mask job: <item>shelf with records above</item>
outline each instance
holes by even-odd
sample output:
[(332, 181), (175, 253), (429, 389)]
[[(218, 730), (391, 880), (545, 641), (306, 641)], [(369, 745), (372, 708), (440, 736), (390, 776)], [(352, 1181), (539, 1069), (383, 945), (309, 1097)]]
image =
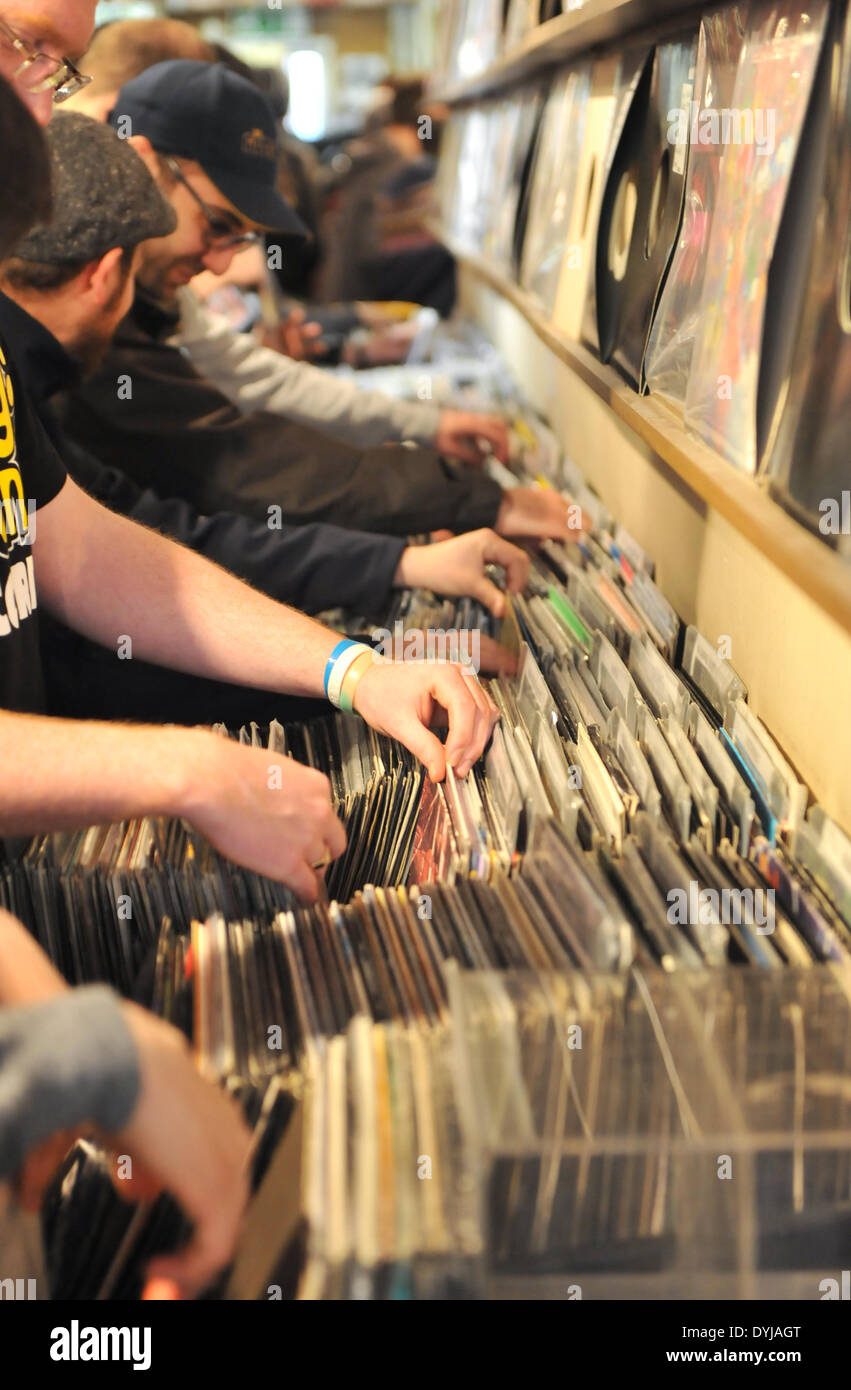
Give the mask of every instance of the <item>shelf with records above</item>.
[(441, 234), (458, 257), (460, 305), (493, 339), (533, 405), (549, 420), (561, 445), (609, 507), (657, 560), (660, 585), (671, 603), (715, 642), (726, 640), (761, 712), (809, 776), (845, 806), (841, 785), (851, 752), (843, 696), (851, 676), (851, 463), (846, 443), (846, 383), (851, 381), (851, 26), (845, 0), (806, 7), (792, 2), (685, 11), (654, 33), (638, 30), (530, 78), (524, 72), (496, 94), (454, 106), (445, 127), (437, 184)]
[[(443, 231), (467, 267), (509, 299), (547, 345), (627, 422), (696, 492), (790, 569), (839, 622), (851, 629), (851, 591), (845, 570), (785, 523), (789, 514), (839, 554), (851, 555), (851, 473), (844, 444), (844, 385), (851, 362), (848, 225), (851, 208), (851, 23), (843, 34), (842, 6), (822, 3), (803, 11), (794, 4), (729, 8), (683, 22), (680, 32), (655, 45), (641, 43), (583, 60), (557, 72), (545, 93), (536, 83), (452, 115), (445, 134), (439, 178)], [(785, 509), (765, 505), (765, 493)]]
[(556, 328), (531, 296), (486, 259), (451, 245), (465, 272), (515, 307), (543, 345), (595, 394), (699, 498), (723, 516), (773, 563), (782, 566), (799, 587), (842, 627), (851, 632), (851, 580), (846, 559), (826, 547), (774, 502), (765, 487), (753, 478), (733, 470), (713, 448), (687, 435), (681, 417), (668, 403), (653, 396), (638, 396), (612, 367), (600, 363), (586, 345), (572, 340)]
[(530, 76), (544, 74), (555, 65), (598, 46), (634, 35), (647, 27), (688, 12), (700, 13), (694, 0), (583, 0), (484, 0), (458, 0), (440, 7), (436, 77), (432, 84), (434, 96), (450, 103), (467, 102), (494, 93)]

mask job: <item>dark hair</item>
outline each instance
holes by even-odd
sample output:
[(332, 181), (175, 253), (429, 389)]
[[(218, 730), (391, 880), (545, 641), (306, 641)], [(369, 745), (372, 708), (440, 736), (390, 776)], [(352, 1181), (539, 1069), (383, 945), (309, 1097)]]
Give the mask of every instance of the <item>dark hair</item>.
[[(45, 262), (26, 260), (13, 255), (5, 260), (0, 268), (3, 281), (13, 290), (45, 293), (61, 289), (75, 278), (90, 262), (84, 262), (58, 265)], [(120, 265), (122, 288), (131, 270), (136, 247), (123, 247)]]
[(255, 76), (253, 68), (242, 60), (223, 44), (216, 42), (211, 45), (215, 52), (215, 61), (223, 65), (232, 72), (246, 80), (254, 82)]
[(391, 110), (387, 118), (389, 123), (416, 127), (425, 101), (425, 81), (420, 77), (404, 78), (395, 78), (391, 77), (381, 84), (389, 89), (392, 94)]
[(276, 68), (251, 66), (239, 58), (230, 50), (220, 43), (213, 43), (216, 54), (216, 60), (231, 71), (249, 81), (262, 92), (272, 107), (277, 120), (283, 121), (287, 113), (289, 102), (289, 82), (283, 70)]
[(0, 205), (0, 258), (8, 256), (20, 240), (37, 224), (49, 222), (52, 214), (50, 164), (47, 145), (42, 132), (27, 108), (10, 85), (0, 77), (0, 183), (4, 192)]

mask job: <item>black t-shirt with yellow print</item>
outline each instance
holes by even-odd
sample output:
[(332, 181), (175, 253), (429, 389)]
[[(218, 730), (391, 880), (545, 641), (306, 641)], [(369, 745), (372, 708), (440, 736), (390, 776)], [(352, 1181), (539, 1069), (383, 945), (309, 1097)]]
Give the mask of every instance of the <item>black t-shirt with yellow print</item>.
[(64, 466), (34, 412), (24, 391), (15, 392), (13, 357), (0, 342), (0, 708), (31, 713), (43, 713), (46, 704), (38, 633), (36, 585), (32, 547), (37, 542), (38, 510), (52, 500), (62, 488), (66, 475)]

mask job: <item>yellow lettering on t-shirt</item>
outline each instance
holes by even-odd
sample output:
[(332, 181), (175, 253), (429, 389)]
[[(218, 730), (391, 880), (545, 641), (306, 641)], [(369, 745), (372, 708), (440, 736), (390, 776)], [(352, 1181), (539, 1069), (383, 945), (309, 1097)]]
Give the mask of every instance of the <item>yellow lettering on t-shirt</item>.
[[(14, 392), (11, 378), (0, 365), (0, 459), (7, 459), (13, 456), (15, 449), (15, 438), (13, 420)], [(0, 349), (0, 362), (4, 360)]]
[(0, 539), (4, 542), (25, 536), (28, 529), (27, 511), (22, 478), (17, 463), (0, 471)]

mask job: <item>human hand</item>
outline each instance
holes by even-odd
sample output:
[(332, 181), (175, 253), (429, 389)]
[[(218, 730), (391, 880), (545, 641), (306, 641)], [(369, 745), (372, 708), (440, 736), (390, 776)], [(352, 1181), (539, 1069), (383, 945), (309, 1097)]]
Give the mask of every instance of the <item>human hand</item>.
[(25, 1210), (31, 1212), (39, 1211), (46, 1191), (69, 1150), (77, 1140), (92, 1133), (92, 1125), (85, 1125), (73, 1130), (58, 1131), (50, 1136), (26, 1155), (16, 1176), (15, 1189), (19, 1204)]
[(367, 331), (358, 329), (346, 342), (342, 355), (343, 361), (356, 368), (362, 368), (398, 364), (406, 360), (417, 331), (417, 324), (413, 322), (391, 324), (380, 330)]
[(175, 1280), (184, 1296), (194, 1296), (230, 1260), (235, 1248), (248, 1195), (248, 1168), (251, 1134), (235, 1102), (196, 1072), (188, 1044), (178, 1030), (132, 1003), (122, 1003), (122, 1013), (136, 1045), (141, 1078), (138, 1102), (130, 1119), (117, 1134), (103, 1136), (109, 1147), (133, 1161), (129, 1177), (112, 1176), (117, 1192), (131, 1201), (149, 1200), (168, 1190), (195, 1226), (190, 1242), (176, 1253), (154, 1257), (146, 1272), (149, 1278), (165, 1277)]
[(329, 780), (322, 773), (267, 750), (251, 748), (206, 733), (200, 754), (196, 742), (188, 752), (194, 763), (180, 813), (223, 854), (257, 872), (282, 881), (307, 903), (318, 897), (319, 882), (315, 867), (338, 857), (346, 847), (345, 831), (333, 811)]
[[(69, 991), (70, 987), (42, 949), (20, 921), (4, 910), (0, 910), (0, 1005), (11, 1007), (40, 1003)], [(85, 1130), (56, 1132), (27, 1154), (16, 1177), (15, 1186), (20, 1205), (26, 1210), (38, 1211), (45, 1190), (70, 1147)]]
[[(464, 777), (483, 752), (498, 717), (498, 711), (470, 668), (453, 663), (407, 662), (385, 662), (377, 658), (360, 679), (354, 690), (353, 707), (374, 728), (400, 741), (423, 762), (432, 781), (442, 781), (448, 765)], [(431, 724), (442, 710), (448, 718), (449, 732), (445, 747), (431, 731)]]
[(18, 1006), (42, 1002), (71, 988), (30, 933), (20, 921), (4, 910), (0, 910), (0, 1006)]
[(486, 566), (491, 563), (501, 565), (506, 573), (506, 588), (509, 593), (522, 592), (528, 579), (530, 560), (524, 552), (489, 529), (481, 529), (431, 545), (407, 547), (403, 552), (393, 582), (399, 587), (424, 587), (442, 595), (457, 596), (469, 595), (483, 604), (498, 618), (505, 612), (505, 596), (486, 575)]
[(282, 318), (279, 328), (279, 344), (277, 350), (295, 360), (308, 360), (322, 355), (326, 346), (321, 338), (322, 328), (318, 322), (307, 322), (305, 310), (297, 306), (287, 316)]
[[(233, 1251), (247, 1194), (250, 1134), (235, 1104), (196, 1073), (186, 1041), (177, 1030), (133, 1004), (122, 1002), (120, 1007), (135, 1042), (140, 1072), (140, 1092), (132, 1117), (117, 1134), (97, 1135), (109, 1146), (133, 1159), (132, 1176), (120, 1179), (112, 1173), (118, 1191), (130, 1200), (148, 1200), (164, 1190), (171, 1192), (196, 1227), (188, 1248), (155, 1261), (151, 1272), (170, 1274), (187, 1294), (197, 1291), (227, 1262)], [(0, 911), (0, 1001), (5, 1005), (35, 1004), (71, 989), (21, 923)], [(69, 1149), (80, 1137), (94, 1133), (92, 1124), (82, 1124), (70, 1130), (57, 1131), (28, 1152), (15, 1177), (15, 1190), (24, 1210), (38, 1211), (47, 1188)]]
[(548, 488), (517, 488), (505, 490), (496, 523), (496, 529), (501, 535), (545, 539), (576, 540), (582, 532), (591, 529), (591, 522), (578, 504), (567, 501), (558, 491)]
[(504, 464), (509, 460), (509, 432), (507, 423), (500, 417), (477, 412), (467, 412), (447, 409), (442, 411), (434, 445), (440, 453), (447, 454), (474, 466), (482, 466), (487, 451), (479, 444), (479, 440), (486, 441), (494, 455)]
[[(91, 1124), (53, 1134), (27, 1155), (16, 1178), (17, 1199), (24, 1210), (39, 1211), (46, 1190), (70, 1147), (83, 1135), (95, 1136), (112, 1154), (109, 1173), (118, 1194), (130, 1202), (149, 1201), (168, 1190), (195, 1228), (188, 1246), (175, 1253), (154, 1258), (147, 1272), (149, 1277), (170, 1277), (186, 1297), (197, 1293), (231, 1259), (239, 1233), (242, 1213), (248, 1196), (248, 1164), (251, 1136), (235, 1102), (196, 1072), (187, 1042), (178, 1030), (135, 1005), (124, 1001), (120, 1007), (135, 1044), (140, 1074), (139, 1096), (130, 1120), (116, 1133), (100, 1133)], [(120, 1152), (123, 1161), (120, 1175), (115, 1158)]]

